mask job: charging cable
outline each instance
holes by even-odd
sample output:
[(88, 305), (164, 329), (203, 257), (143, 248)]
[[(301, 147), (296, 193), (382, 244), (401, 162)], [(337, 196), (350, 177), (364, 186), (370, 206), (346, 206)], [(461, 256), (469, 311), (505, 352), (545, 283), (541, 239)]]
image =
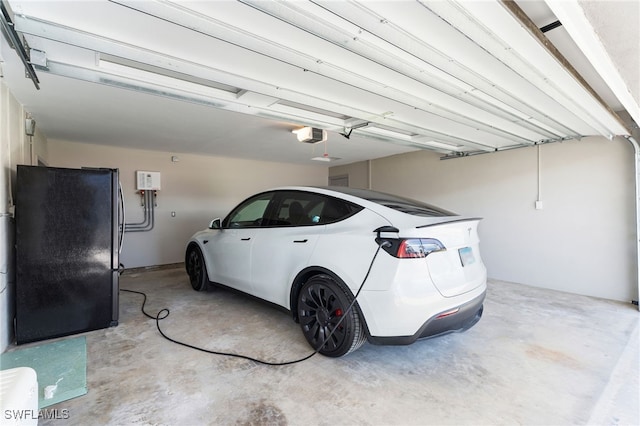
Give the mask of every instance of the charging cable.
[(335, 326), (316, 349), (310, 354), (302, 358), (289, 361), (277, 362), (267, 361), (240, 354), (210, 350), (173, 339), (164, 333), (160, 326), (160, 321), (165, 319), (170, 315), (170, 311), (167, 307), (162, 309), (154, 316), (147, 313), (144, 308), (147, 300), (147, 295), (142, 292), (125, 289), (120, 289), (120, 291), (142, 295), (144, 299), (141, 308), (141, 312), (148, 318), (155, 320), (158, 332), (166, 339), (176, 344), (196, 350), (211, 354), (239, 358), (270, 366), (282, 366), (294, 364), (307, 360), (317, 354), (326, 343), (350, 312), (353, 308), (362, 289), (371, 272), (375, 260), (381, 248), (390, 245), (390, 242), (382, 240), (379, 244), (369, 266), (364, 278), (357, 291), (353, 299)]

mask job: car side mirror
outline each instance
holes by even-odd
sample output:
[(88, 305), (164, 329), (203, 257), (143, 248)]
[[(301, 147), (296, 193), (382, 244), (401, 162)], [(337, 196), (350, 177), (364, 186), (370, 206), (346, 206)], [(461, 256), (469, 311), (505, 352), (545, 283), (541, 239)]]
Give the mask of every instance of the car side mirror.
[(221, 224), (221, 220), (220, 218), (216, 218), (210, 222), (209, 227), (211, 229), (220, 229), (222, 228)]

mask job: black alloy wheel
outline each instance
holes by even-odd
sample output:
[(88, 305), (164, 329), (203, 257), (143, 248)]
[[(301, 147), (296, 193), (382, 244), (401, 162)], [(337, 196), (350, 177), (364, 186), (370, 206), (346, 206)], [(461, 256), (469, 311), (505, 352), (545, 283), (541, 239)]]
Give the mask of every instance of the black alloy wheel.
[(366, 338), (356, 304), (347, 312), (353, 297), (343, 284), (337, 282), (328, 275), (316, 275), (307, 281), (303, 286), (298, 296), (298, 303), (297, 308), (299, 321), (303, 334), (311, 346), (315, 349), (322, 347), (319, 351), (323, 355), (331, 357), (340, 357), (356, 350), (365, 342)]
[(187, 251), (185, 263), (187, 272), (189, 276), (191, 285), (195, 291), (202, 291), (207, 289), (209, 282), (206, 267), (204, 262), (204, 258), (200, 249), (196, 244), (189, 246)]

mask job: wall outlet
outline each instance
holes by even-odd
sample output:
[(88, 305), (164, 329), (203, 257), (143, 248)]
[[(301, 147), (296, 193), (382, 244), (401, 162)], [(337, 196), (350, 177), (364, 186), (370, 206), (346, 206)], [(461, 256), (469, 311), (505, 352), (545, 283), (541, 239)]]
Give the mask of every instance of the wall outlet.
[(542, 210), (543, 208), (543, 202), (539, 200), (535, 202), (535, 209), (538, 210)]

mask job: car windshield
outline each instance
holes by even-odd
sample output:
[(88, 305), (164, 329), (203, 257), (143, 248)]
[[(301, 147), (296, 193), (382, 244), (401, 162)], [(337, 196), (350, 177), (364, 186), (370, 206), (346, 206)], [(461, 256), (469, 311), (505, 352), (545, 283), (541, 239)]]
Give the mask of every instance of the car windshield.
[(343, 187), (331, 187), (327, 189), (358, 197), (404, 213), (416, 216), (429, 217), (434, 217), (457, 216), (457, 214), (432, 205), (415, 200), (375, 191)]

